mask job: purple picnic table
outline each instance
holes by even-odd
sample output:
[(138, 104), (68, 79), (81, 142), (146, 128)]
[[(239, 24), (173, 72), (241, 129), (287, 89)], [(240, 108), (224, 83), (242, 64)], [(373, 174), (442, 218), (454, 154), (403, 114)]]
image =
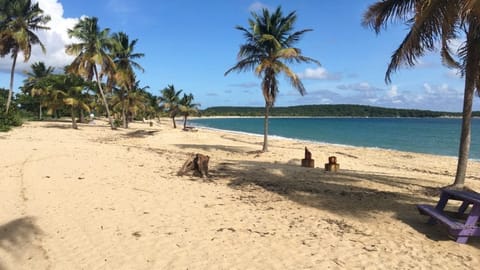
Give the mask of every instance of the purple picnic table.
[[(474, 236), (480, 236), (480, 228), (478, 225), (480, 214), (480, 194), (475, 192), (444, 189), (441, 193), (439, 201), (436, 206), (421, 204), (417, 205), (418, 210), (422, 214), (430, 216), (428, 223), (431, 224), (435, 224), (439, 222), (448, 227), (449, 234), (456, 238), (456, 242), (464, 244), (467, 243), (469, 237)], [(462, 203), (453, 216), (448, 214), (445, 210), (445, 208), (449, 200), (461, 201)]]

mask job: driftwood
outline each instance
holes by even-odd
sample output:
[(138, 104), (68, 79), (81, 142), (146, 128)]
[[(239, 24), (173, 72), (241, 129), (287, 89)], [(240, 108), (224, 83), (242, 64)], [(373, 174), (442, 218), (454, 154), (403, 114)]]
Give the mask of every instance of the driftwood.
[(301, 160), (301, 166), (303, 167), (307, 167), (314, 168), (314, 159), (311, 158), (312, 156), (311, 152), (305, 146), (305, 158)]
[(190, 156), (185, 162), (182, 167), (178, 172), (177, 175), (181, 176), (193, 171), (193, 176), (198, 176), (203, 178), (207, 178), (209, 177), (208, 172), (208, 168), (209, 156), (197, 153)]

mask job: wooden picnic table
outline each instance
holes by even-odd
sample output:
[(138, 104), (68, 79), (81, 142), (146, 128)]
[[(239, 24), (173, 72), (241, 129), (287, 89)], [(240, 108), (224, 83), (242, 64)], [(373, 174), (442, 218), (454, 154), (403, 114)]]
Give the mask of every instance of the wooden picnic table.
[[(430, 216), (428, 223), (431, 224), (435, 224), (439, 222), (446, 226), (447, 226), (449, 232), (453, 237), (457, 237), (455, 242), (465, 244), (470, 236), (480, 236), (480, 228), (478, 224), (480, 213), (480, 194), (475, 192), (444, 189), (441, 193), (440, 198), (436, 206), (421, 204), (417, 205), (418, 210), (422, 214)], [(452, 214), (446, 211), (445, 208), (449, 200), (454, 200), (462, 202), (457, 211)]]

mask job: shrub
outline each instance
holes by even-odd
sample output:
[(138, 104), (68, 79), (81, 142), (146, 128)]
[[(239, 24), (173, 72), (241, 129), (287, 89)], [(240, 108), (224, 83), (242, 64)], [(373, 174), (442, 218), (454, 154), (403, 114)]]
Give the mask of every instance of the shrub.
[(7, 113), (5, 112), (6, 108), (6, 103), (8, 92), (8, 91), (1, 89), (0, 90), (0, 132), (10, 131), (11, 127), (18, 126), (22, 125), (22, 118), (19, 111), (18, 111), (16, 103), (12, 101), (9, 112)]

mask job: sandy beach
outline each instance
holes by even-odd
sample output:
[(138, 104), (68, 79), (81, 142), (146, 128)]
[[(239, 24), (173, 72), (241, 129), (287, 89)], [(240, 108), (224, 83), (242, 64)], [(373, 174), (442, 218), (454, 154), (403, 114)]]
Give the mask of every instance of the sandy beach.
[[(164, 120), (159, 126), (133, 122), (130, 129), (111, 130), (99, 120), (96, 125), (81, 124), (78, 130), (72, 130), (69, 122), (29, 122), (7, 133), (0, 133), (0, 269), (322, 269), (474, 269), (480, 266), (480, 238), (472, 238), (463, 246), (449, 238), (443, 227), (426, 225), (426, 216), (420, 215), (414, 205), (420, 203), (436, 204), (440, 188), (453, 182), (456, 166), (456, 158), (376, 149), (318, 144), (270, 138), (270, 153), (259, 153), (264, 138), (203, 129), (193, 133), (171, 128), (170, 120)], [(204, 179), (192, 176), (177, 176), (177, 172), (191, 153), (202, 153), (210, 156), (210, 178)], [(480, 163), (471, 161), (465, 183), (476, 192), (480, 191)], [(300, 163), (306, 146), (312, 152), (317, 168), (301, 168)], [(341, 170), (337, 173), (324, 172), (323, 165), (332, 154), (337, 157)]]

